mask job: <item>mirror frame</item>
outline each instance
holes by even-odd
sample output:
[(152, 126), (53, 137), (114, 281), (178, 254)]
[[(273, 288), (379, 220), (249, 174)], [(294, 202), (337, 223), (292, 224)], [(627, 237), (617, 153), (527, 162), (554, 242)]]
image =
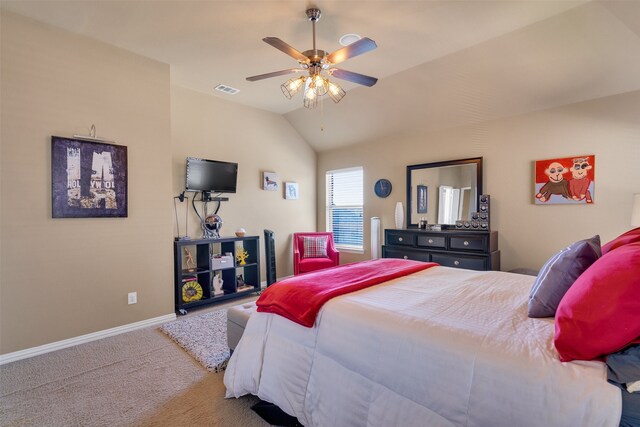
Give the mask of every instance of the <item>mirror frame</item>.
[[(412, 203), (412, 191), (411, 172), (418, 169), (433, 168), (439, 167), (460, 165), (475, 164), (477, 173), (476, 180), (477, 185), (476, 192), (476, 206), (478, 206), (479, 200), (479, 196), (483, 194), (482, 187), (482, 179), (483, 173), (482, 169), (483, 157), (473, 157), (475, 158), (470, 158), (419, 164), (407, 166), (407, 197), (406, 201), (407, 205), (406, 214), (406, 220), (407, 228), (417, 228), (417, 223), (411, 223)], [(446, 228), (444, 224), (442, 228)]]

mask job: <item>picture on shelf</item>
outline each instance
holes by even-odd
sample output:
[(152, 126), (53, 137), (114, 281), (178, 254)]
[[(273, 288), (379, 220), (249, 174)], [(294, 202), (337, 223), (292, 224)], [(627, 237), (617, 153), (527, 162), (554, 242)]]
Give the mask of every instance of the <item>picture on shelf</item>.
[(263, 188), (264, 190), (273, 191), (277, 191), (279, 187), (279, 179), (277, 174), (273, 172), (263, 172)]
[(254, 287), (245, 283), (244, 279), (242, 274), (241, 274), (237, 276), (236, 281), (236, 287), (237, 291), (243, 291), (253, 289)]
[(128, 196), (127, 185), (127, 147), (107, 143), (52, 136), (52, 218), (124, 217), (128, 216), (127, 200)]

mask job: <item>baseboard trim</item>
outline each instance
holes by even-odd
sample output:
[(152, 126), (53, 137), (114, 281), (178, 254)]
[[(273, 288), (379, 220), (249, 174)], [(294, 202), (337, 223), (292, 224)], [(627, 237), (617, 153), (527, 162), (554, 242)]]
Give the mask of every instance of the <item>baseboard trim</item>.
[(28, 358), (81, 344), (112, 336), (146, 327), (158, 325), (176, 319), (176, 313), (166, 315), (157, 317), (92, 333), (27, 349), (5, 354), (0, 356), (0, 365)]

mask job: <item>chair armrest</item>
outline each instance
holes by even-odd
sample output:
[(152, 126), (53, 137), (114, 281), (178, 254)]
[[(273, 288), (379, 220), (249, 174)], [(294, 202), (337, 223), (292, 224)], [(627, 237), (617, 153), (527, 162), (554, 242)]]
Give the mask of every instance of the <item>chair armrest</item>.
[(330, 257), (333, 261), (334, 259), (335, 264), (338, 265), (340, 264), (339, 257), (340, 259), (340, 255), (339, 251), (336, 250), (335, 253), (334, 251)]
[(327, 256), (334, 261), (336, 265), (339, 265), (339, 259), (340, 253), (336, 247), (335, 248), (334, 243), (333, 241), (329, 241), (327, 247)]
[(294, 248), (293, 256), (294, 274), (295, 275), (297, 275), (299, 272), (299, 263), (301, 258), (300, 251), (296, 248)]

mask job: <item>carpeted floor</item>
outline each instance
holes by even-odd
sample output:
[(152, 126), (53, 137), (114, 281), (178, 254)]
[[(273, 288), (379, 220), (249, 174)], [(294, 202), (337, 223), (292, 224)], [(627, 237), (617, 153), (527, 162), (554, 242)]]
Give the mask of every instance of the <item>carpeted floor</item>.
[[(268, 425), (249, 408), (259, 400), (251, 396), (238, 399), (224, 399), (223, 373), (209, 372), (156, 327), (134, 331), (0, 366), (0, 426), (179, 426), (264, 427)], [(198, 310), (187, 316), (196, 316), (210, 310)]]

